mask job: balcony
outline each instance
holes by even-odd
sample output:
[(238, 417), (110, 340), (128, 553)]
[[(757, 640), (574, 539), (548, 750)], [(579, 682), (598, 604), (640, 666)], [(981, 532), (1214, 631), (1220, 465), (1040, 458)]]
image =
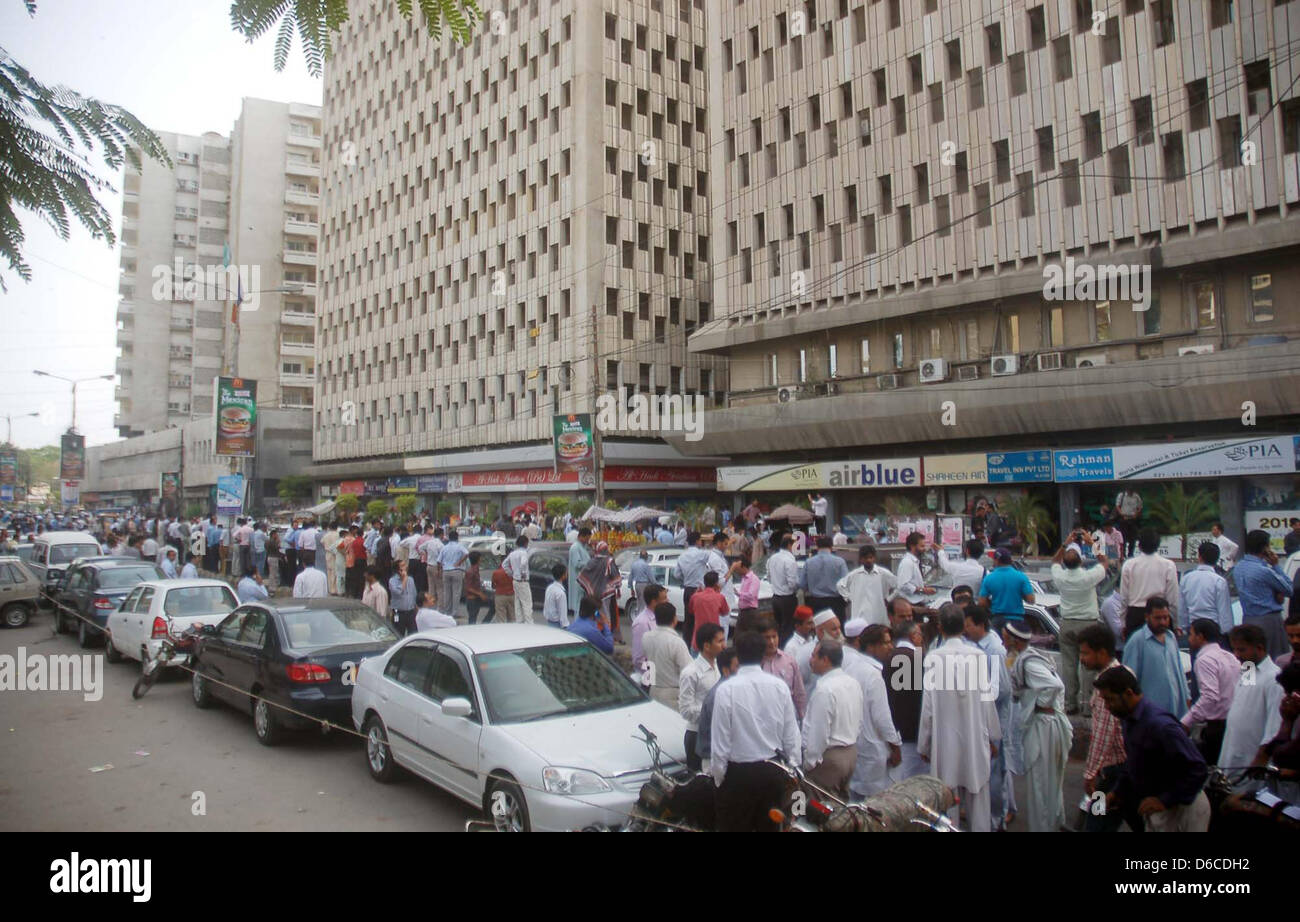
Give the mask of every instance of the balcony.
[(302, 250), (286, 249), (283, 254), (283, 261), (288, 264), (294, 265), (315, 266), (317, 257), (317, 250)]
[(115, 367), (115, 373), (124, 378), (129, 378), (132, 372), (131, 366), (132, 364), (132, 356), (120, 356), (116, 358)]
[(318, 163), (304, 162), (288, 159), (285, 163), (285, 173), (289, 175), (298, 176), (303, 176), (313, 178), (319, 178), (321, 175), (320, 165)]
[(169, 350), (169, 360), (173, 362), (191, 362), (193, 359), (193, 351), (190, 349), (179, 349), (173, 348)]
[(280, 344), (280, 351), (282, 355), (289, 356), (295, 356), (310, 357), (314, 355), (315, 349), (315, 343), (311, 341), (302, 341), (282, 338)]
[(134, 326), (125, 326), (116, 330), (116, 341), (119, 345), (134, 344)]
[(295, 235), (308, 236), (314, 238), (318, 237), (319, 231), (319, 224), (316, 222), (308, 222), (293, 220), (286, 220), (284, 227), (284, 232), (289, 235)]
[(170, 321), (170, 329), (176, 331), (189, 331), (193, 329), (193, 323), (192, 319), (179, 317), (172, 317)]
[(116, 312), (118, 319), (133, 318), (135, 313), (133, 302), (124, 300), (118, 303)]
[(281, 372), (279, 376), (279, 381), (282, 387), (291, 387), (314, 388), (315, 382), (314, 373), (297, 373), (299, 374)]
[(320, 149), (322, 144), (321, 135), (301, 134), (290, 131), (286, 137), (287, 145), (305, 148)]
[(316, 316), (313, 312), (309, 312), (288, 310), (281, 311), (281, 323), (311, 327), (315, 328)]
[(319, 193), (287, 189), (285, 195), (285, 203), (289, 204), (318, 206), (320, 203), (320, 197)]

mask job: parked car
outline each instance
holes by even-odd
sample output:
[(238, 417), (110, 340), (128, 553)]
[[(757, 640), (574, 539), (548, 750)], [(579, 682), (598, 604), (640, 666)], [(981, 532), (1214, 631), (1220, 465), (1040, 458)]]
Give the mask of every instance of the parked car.
[[(164, 636), (178, 634), (193, 625), (218, 625), (239, 603), (228, 583), (210, 579), (185, 579), (181, 580), (152, 580), (135, 585), (117, 610), (110, 613), (107, 621), (106, 656), (111, 663), (126, 657), (144, 664), (158, 655)], [(185, 665), (186, 659), (172, 661), (176, 665)]]
[(7, 627), (24, 627), (36, 610), (41, 591), (41, 582), (20, 557), (13, 555), (0, 556), (0, 618)]
[(469, 551), (485, 551), (503, 557), (514, 547), (514, 542), (507, 539), (502, 535), (485, 535), (461, 538), (460, 543)]
[(56, 595), (55, 629), (59, 634), (75, 629), (81, 647), (87, 648), (99, 642), (109, 616), (137, 584), (149, 580), (161, 580), (166, 576), (158, 566), (133, 558), (111, 557), (95, 557), (76, 561), (69, 568), (66, 577)]
[(387, 650), (398, 638), (396, 633), (370, 608), (352, 599), (330, 598), (324, 599), (268, 601), (242, 604), (215, 626), (205, 627), (193, 654), (192, 697), (196, 707), (207, 708), (217, 699), (252, 714), (256, 738), (265, 745), (275, 745), (288, 729), (316, 727), (321, 722), (345, 725), (351, 716), (351, 700), (357, 668)]
[(34, 543), (27, 542), (17, 544), (11, 554), (21, 559), (24, 563), (28, 564), (32, 563), (35, 547)]
[(42, 603), (48, 608), (49, 601), (71, 563), (78, 558), (96, 556), (103, 553), (99, 543), (90, 535), (83, 532), (61, 531), (44, 532), (34, 539), (32, 555), (29, 567), (39, 580), (48, 595)]
[(383, 783), (394, 779), (399, 766), (485, 811), (500, 830), (558, 831), (620, 824), (628, 815), (653, 767), (643, 742), (633, 737), (641, 723), (656, 733), (675, 768), (683, 761), (684, 720), (670, 708), (648, 699), (644, 691), (594, 647), (568, 633), (539, 625), (493, 624), (417, 633), (360, 666), (351, 704), (353, 724), (366, 736), (366, 761), (372, 777)]
[[(529, 543), (529, 581), (534, 612), (539, 618), (543, 608), (546, 590), (553, 579), (553, 569), (558, 563), (567, 567), (570, 544), (566, 542), (551, 542), (537, 541)], [(501, 564), (504, 557), (482, 550), (479, 563), (482, 584), (491, 605), (494, 597), (491, 580), (492, 574)], [(492, 612), (490, 606), (484, 614)]]
[(648, 553), (648, 562), (652, 564), (673, 562), (685, 552), (686, 548), (673, 545), (648, 545), (627, 548), (619, 552), (615, 557), (615, 563), (625, 578), (632, 564), (643, 549)]

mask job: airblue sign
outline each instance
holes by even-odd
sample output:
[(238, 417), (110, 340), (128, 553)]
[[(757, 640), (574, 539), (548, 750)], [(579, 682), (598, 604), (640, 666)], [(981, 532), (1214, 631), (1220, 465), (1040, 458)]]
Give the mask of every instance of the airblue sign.
[(1115, 481), (1115, 470), (1113, 450), (1109, 448), (1091, 448), (1056, 451), (1054, 455), (1054, 475), (1056, 482), (1105, 481)]
[(1051, 482), (1053, 473), (1052, 454), (1050, 450), (1036, 450), (999, 453), (987, 454), (988, 483), (1047, 482)]

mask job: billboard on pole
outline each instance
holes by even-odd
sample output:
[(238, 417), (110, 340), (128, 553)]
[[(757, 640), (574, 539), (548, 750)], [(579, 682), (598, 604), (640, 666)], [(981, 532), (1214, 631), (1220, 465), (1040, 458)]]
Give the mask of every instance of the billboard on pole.
[(85, 436), (69, 432), (64, 434), (61, 438), (60, 480), (68, 481), (80, 481), (85, 479)]
[(214, 455), (227, 457), (254, 457), (256, 453), (257, 410), (257, 383), (254, 379), (218, 376), (214, 385), (215, 399), (215, 428)]

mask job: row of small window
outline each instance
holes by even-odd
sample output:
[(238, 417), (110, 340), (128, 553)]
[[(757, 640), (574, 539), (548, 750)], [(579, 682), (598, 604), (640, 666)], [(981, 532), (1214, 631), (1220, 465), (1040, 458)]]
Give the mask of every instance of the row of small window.
[[(773, 78), (772, 56), (775, 49), (790, 45), (792, 67), (797, 70), (804, 66), (802, 38), (819, 34), (823, 61), (836, 54), (834, 22), (829, 19), (816, 26), (816, 0), (807, 0), (796, 14), (778, 13), (774, 21), (776, 31), (774, 48), (761, 49), (759, 25), (750, 26), (747, 33), (750, 62), (762, 58), (765, 83)], [(1154, 46), (1158, 48), (1171, 44), (1175, 40), (1174, 0), (1153, 0), (1150, 13)], [(880, 33), (868, 29), (867, 10), (862, 5), (850, 12), (848, 0), (838, 0), (838, 19), (852, 18), (852, 44), (863, 44)], [(724, 72), (737, 72), (737, 92), (746, 92), (743, 40), (727, 38), (722, 43)], [(1045, 48), (1048, 42), (1047, 19), (1044, 4), (1026, 10), (1025, 25), (1031, 51)], [(1101, 42), (1104, 66), (1121, 60), (1119, 17), (1111, 16), (1105, 19)], [(995, 66), (1003, 62), (1002, 22), (985, 26), (984, 35), (987, 66)], [(1074, 34), (1081, 35), (1094, 29), (1094, 0), (1074, 0)], [(1212, 28), (1228, 24), (1232, 19), (1232, 0), (1210, 0)], [(888, 0), (888, 29), (898, 29), (902, 24), (902, 0)], [(1123, 15), (1129, 16), (1139, 13), (1144, 9), (1144, 0), (1124, 0)], [(954, 79), (953, 50), (959, 39), (947, 42), (950, 79)], [(924, 15), (938, 11), (938, 0), (925, 0)], [(914, 75), (920, 72), (920, 58), (917, 54), (913, 68)], [(1067, 33), (1055, 40), (1054, 44), (1070, 41)], [(920, 92), (914, 76), (912, 92)], [(1065, 53), (1068, 62), (1068, 46)]]
[(621, 303), (619, 288), (607, 287), (605, 291), (605, 316), (610, 317), (621, 317), (622, 339), (635, 340), (636, 322), (654, 322), (654, 342), (665, 343), (668, 329), (680, 327), (685, 313), (684, 333), (688, 336), (698, 327), (711, 321), (711, 304), (707, 301), (684, 301), (679, 297), (668, 297), (666, 315), (652, 309), (652, 295), (647, 292), (638, 292), (636, 298), (636, 310), (624, 308), (623, 303), (631, 298), (624, 298)]
[[(965, 320), (957, 328), (958, 361), (971, 361), (1003, 352), (1018, 354), (1022, 349), (1019, 313), (1001, 318), (995, 330), (995, 341), (988, 350), (981, 350), (979, 320)], [(1146, 311), (1137, 311), (1127, 302), (1098, 301), (1091, 304), (1091, 342), (1105, 343), (1113, 340), (1112, 312), (1117, 309), (1134, 312), (1139, 337), (1155, 336), (1163, 334), (1159, 294), (1154, 292)], [(1193, 329), (1197, 331), (1217, 331), (1222, 323), (1222, 301), (1218, 284), (1210, 279), (1189, 282), (1183, 290)], [(842, 373), (839, 362), (839, 344), (831, 343), (819, 351), (802, 348), (798, 349), (793, 384), (837, 377)], [(1246, 304), (1251, 324), (1261, 324), (1275, 321), (1271, 273), (1247, 275)], [(1065, 347), (1065, 307), (1045, 307), (1043, 348)], [(928, 327), (913, 344), (913, 355), (928, 358), (944, 357), (941, 327)], [(896, 332), (889, 337), (891, 370), (902, 370), (906, 363), (906, 333)], [(764, 386), (776, 386), (783, 383), (778, 353), (768, 353), (764, 359)], [(859, 342), (859, 366), (857, 374), (872, 374), (871, 339), (862, 337)]]

